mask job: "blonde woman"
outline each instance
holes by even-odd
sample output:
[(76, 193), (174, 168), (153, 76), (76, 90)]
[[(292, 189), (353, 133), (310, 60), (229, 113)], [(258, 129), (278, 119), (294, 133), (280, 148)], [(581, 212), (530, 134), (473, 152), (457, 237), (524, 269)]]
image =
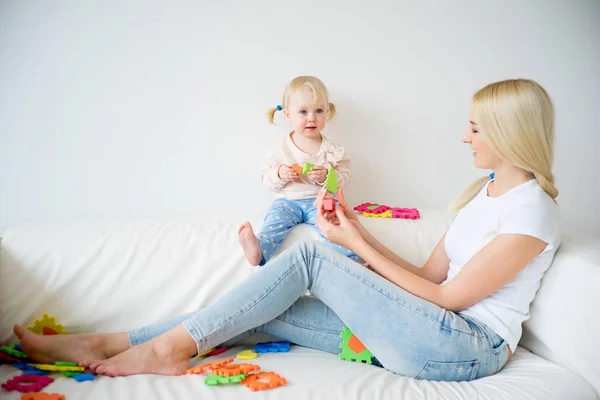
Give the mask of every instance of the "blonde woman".
[[(553, 107), (545, 90), (534, 81), (518, 79), (493, 83), (479, 90), (474, 96), (468, 129), (461, 140), (472, 148), (476, 167), (494, 170), (494, 179), (481, 179), (457, 200), (458, 215), (422, 269), (410, 264), (385, 247), (369, 234), (352, 212), (325, 213), (320, 206), (324, 191), (316, 200), (318, 212), (317, 223), (327, 239), (353, 251), (366, 261), (377, 273), (320, 243), (309, 241), (296, 244), (268, 263), (249, 279), (213, 304), (195, 313), (133, 331), (109, 334), (38, 336), (16, 325), (15, 330), (27, 355), (40, 362), (75, 361), (99, 374), (115, 376), (148, 373), (170, 375), (183, 374), (189, 366), (189, 357), (222, 343), (231, 344), (255, 332), (269, 333), (297, 344), (335, 353), (339, 352), (340, 333), (346, 324), (387, 370), (406, 376), (437, 381), (467, 381), (494, 374), (504, 366), (519, 342), (522, 322), (528, 318), (530, 305), (560, 243), (560, 232), (551, 167), (553, 156)], [(346, 211), (352, 209), (346, 203), (341, 192), (340, 201)], [(314, 296), (304, 296), (308, 288)]]

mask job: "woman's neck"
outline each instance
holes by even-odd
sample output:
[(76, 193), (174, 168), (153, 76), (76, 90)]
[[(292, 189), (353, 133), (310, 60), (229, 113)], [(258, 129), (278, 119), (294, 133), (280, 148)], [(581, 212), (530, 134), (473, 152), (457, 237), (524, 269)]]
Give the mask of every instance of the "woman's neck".
[(504, 163), (493, 169), (494, 173), (494, 180), (488, 185), (488, 196), (493, 197), (497, 197), (502, 195), (512, 189), (534, 178), (534, 175), (518, 167), (517, 167)]

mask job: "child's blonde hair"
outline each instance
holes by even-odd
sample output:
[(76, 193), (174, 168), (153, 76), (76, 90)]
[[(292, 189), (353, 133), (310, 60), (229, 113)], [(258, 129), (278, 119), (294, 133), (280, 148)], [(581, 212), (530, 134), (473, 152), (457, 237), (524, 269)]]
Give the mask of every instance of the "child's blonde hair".
[[(289, 102), (291, 94), (297, 91), (302, 90), (306, 87), (311, 89), (318, 106), (325, 108), (328, 122), (333, 119), (336, 113), (336, 108), (334, 104), (329, 101), (327, 88), (321, 80), (313, 76), (298, 76), (291, 81), (286, 87), (283, 96), (281, 106), (284, 110), (289, 106)], [(274, 114), (279, 109), (275, 107), (268, 110), (267, 115), (270, 123), (274, 124)]]
[[(524, 170), (534, 176), (541, 186), (553, 200), (558, 196), (558, 191), (554, 184), (554, 178), (552, 173), (554, 132), (554, 110), (552, 102), (544, 88), (534, 81), (523, 79), (515, 79), (496, 82), (488, 85), (476, 92), (473, 98), (473, 111), (481, 136), (495, 154), (505, 161)], [(491, 177), (487, 176), (477, 180), (468, 188), (450, 205), (453, 211), (459, 211), (477, 195)]]

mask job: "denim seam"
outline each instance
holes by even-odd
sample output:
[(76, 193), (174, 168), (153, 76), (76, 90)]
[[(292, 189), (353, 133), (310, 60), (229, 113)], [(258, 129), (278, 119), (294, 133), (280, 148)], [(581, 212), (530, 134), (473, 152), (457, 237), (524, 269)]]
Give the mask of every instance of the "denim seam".
[(314, 327), (297, 323), (295, 322), (290, 321), (281, 319), (280, 318), (276, 318), (276, 320), (290, 325), (299, 327), (305, 329), (317, 332), (322, 332), (330, 334), (335, 334), (339, 335), (341, 331), (322, 329), (318, 329)]
[[(451, 328), (445, 326), (440, 322), (425, 315), (403, 303), (393, 298), (381, 289), (372, 285), (367, 285), (365, 281), (361, 277), (351, 273), (350, 271), (338, 265), (330, 260), (317, 255), (313, 255), (313, 257), (318, 258), (329, 263), (344, 272), (353, 277), (358, 279), (362, 284), (373, 289), (387, 297), (401, 306), (429, 321), (435, 323), (438, 328), (442, 328), (459, 333), (461, 333), (470, 337), (474, 337), (473, 333), (468, 333), (457, 329)], [(404, 289), (400, 287), (403, 291)]]

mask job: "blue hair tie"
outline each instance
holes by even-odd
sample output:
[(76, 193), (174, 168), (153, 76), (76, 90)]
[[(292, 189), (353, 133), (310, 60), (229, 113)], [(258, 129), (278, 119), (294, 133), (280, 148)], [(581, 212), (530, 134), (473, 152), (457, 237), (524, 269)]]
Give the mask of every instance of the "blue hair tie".
[(493, 172), (489, 175), (491, 180), (493, 180), (495, 175)]
[(277, 105), (276, 107), (277, 111), (281, 111), (282, 109), (281, 105)]

